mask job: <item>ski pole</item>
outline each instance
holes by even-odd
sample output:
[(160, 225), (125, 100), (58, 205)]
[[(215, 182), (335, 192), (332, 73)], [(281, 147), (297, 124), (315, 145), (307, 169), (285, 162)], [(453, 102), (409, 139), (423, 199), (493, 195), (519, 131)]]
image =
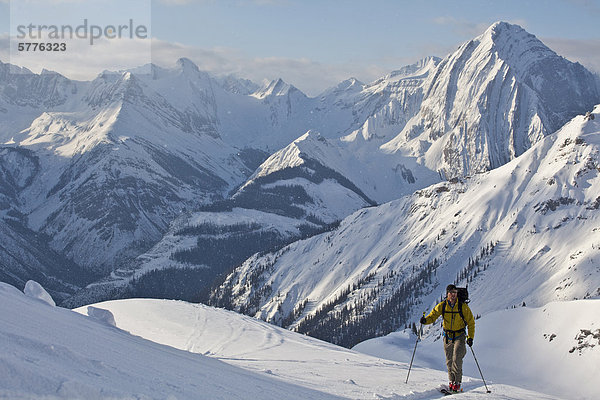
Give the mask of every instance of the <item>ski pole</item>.
[(486, 388), (486, 392), (488, 393), (492, 393), (491, 392), (488, 388), (484, 378), (481, 370), (477, 359), (475, 355), (474, 351), (471, 346), (469, 346), (473, 355), (474, 358), (479, 371), (483, 381)]
[[(406, 385), (408, 383), (410, 372), (411, 371), (414, 358), (416, 351), (417, 345), (421, 335), (422, 329), (422, 324), (420, 324), (419, 332), (417, 333), (417, 337), (410, 364), (406, 380)], [(423, 312), (423, 315), (425, 315), (425, 312)]]

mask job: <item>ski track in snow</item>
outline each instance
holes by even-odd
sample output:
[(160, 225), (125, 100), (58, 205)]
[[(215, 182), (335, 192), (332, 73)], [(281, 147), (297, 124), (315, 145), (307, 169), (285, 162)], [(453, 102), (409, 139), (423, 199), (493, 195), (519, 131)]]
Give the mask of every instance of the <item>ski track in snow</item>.
[[(443, 397), (438, 388), (439, 384), (446, 383), (447, 375), (445, 371), (424, 366), (423, 356), (434, 350), (434, 358), (443, 363), (443, 355), (437, 341), (427, 349), (419, 348), (407, 385), (405, 381), (414, 340), (407, 342), (411, 349), (379, 346), (385, 352), (399, 354), (397, 362), (371, 356), (294, 333), (249, 317), (207, 306), (176, 301), (141, 299), (132, 299), (98, 303), (95, 307), (107, 309), (113, 313), (120, 328), (155, 342), (202, 354), (255, 373), (267, 375), (292, 384), (349, 399), (434, 399)], [(465, 376), (463, 384), (466, 391), (457, 395), (465, 399), (520, 399), (561, 399), (555, 396), (496, 382), (488, 377), (485, 382), (492, 393), (487, 394), (483, 381), (473, 375)], [(468, 353), (464, 364), (473, 362)], [(85, 307), (75, 310), (85, 314)], [(492, 357), (487, 351), (482, 357)], [(428, 346), (420, 343), (419, 347)]]

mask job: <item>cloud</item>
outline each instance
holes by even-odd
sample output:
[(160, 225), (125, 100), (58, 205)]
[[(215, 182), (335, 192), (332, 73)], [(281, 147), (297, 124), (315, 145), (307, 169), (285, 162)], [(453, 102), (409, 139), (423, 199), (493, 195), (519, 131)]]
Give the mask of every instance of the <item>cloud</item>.
[(231, 74), (260, 83), (264, 80), (281, 78), (297, 87), (308, 95), (317, 95), (325, 89), (351, 77), (368, 82), (377, 79), (389, 71), (375, 65), (369, 65), (359, 66), (355, 64), (323, 64), (304, 58), (264, 57), (251, 57), (236, 49), (224, 48), (205, 49), (154, 39), (152, 49), (152, 59), (154, 63), (164, 66), (172, 66), (177, 58), (185, 57), (190, 59), (202, 70), (218, 75), (227, 75)]
[[(263, 81), (281, 78), (311, 96), (317, 95), (326, 89), (350, 77), (354, 77), (364, 82), (372, 82), (390, 71), (376, 64), (358, 65), (354, 63), (340, 64), (323, 64), (304, 58), (262, 57), (251, 57), (239, 50), (227, 48), (205, 49), (156, 39), (152, 39), (150, 49), (148, 40), (114, 40), (100, 39), (91, 46), (84, 40), (76, 40), (68, 42), (68, 51), (63, 53), (34, 52), (24, 53), (15, 52), (9, 53), (8, 35), (0, 35), (0, 60), (29, 69), (35, 73), (39, 73), (44, 69), (58, 72), (69, 78), (79, 80), (91, 80), (104, 70), (119, 70), (138, 67), (151, 62), (162, 67), (173, 67), (178, 59), (184, 57), (190, 59), (202, 70), (217, 75), (233, 75), (259, 83)], [(17, 46), (14, 40), (11, 45)]]

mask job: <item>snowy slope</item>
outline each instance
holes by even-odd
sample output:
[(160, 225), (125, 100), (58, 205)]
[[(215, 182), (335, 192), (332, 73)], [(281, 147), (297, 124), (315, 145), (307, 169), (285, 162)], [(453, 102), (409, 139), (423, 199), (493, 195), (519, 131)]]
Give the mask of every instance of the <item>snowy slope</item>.
[[(177, 301), (131, 299), (94, 304), (92, 307), (109, 310), (112, 314), (118, 327), (138, 336), (183, 350), (205, 355), (258, 374), (273, 376), (282, 382), (348, 399), (433, 399), (441, 397), (436, 386), (446, 381), (447, 374), (441, 369), (430, 369), (421, 365), (412, 367), (409, 384), (404, 384), (410, 357), (393, 362), (369, 356), (278, 328), (258, 320), (223, 310)], [(504, 384), (487, 381), (492, 393), (486, 395), (483, 383), (473, 375), (465, 378), (465, 387), (470, 390), (460, 395), (468, 399), (485, 397), (491, 399), (548, 399), (556, 397)], [(482, 320), (481, 326), (496, 326), (493, 320), (488, 322)], [(88, 308), (82, 307), (76, 311), (86, 314)], [(290, 398), (284, 395), (281, 399)]]
[[(259, 207), (261, 202), (269, 204), (266, 200), (269, 196), (277, 196), (278, 191), (283, 191), (287, 188), (297, 188), (297, 199), (292, 198), (281, 200), (289, 205), (296, 205), (300, 215), (312, 216), (328, 224), (341, 219), (356, 210), (376, 203), (369, 198), (343, 174), (354, 161), (350, 154), (343, 153), (317, 132), (309, 131), (288, 146), (270, 156), (240, 188), (230, 197), (236, 204), (252, 202)], [(294, 211), (287, 211), (286, 215), (293, 215)], [(277, 208), (284, 208), (283, 204)]]
[(256, 373), (234, 367), (215, 359), (179, 350), (152, 342), (66, 309), (53, 307), (35, 298), (27, 297), (11, 286), (0, 282), (0, 305), (3, 321), (0, 331), (2, 338), (0, 342), (0, 399), (96, 399), (119, 398), (160, 399), (245, 399), (249, 398), (278, 399), (334, 399), (338, 397), (283, 381), (265, 373)]
[[(549, 136), (520, 157), (496, 170), (467, 179), (437, 184), (396, 201), (359, 211), (344, 220), (335, 231), (295, 243), (277, 252), (251, 258), (233, 272), (214, 294), (215, 303), (229, 306), (266, 320), (348, 346), (370, 337), (394, 330), (418, 318), (421, 311), (437, 300), (448, 282), (469, 283), (473, 296), (486, 300), (478, 304), (479, 313), (483, 314), (526, 302), (529, 306), (541, 306), (551, 301), (600, 296), (600, 276), (598, 268), (598, 207), (600, 196), (600, 126), (597, 107), (594, 121), (577, 116), (558, 132)], [(224, 295), (231, 300), (223, 303)]]

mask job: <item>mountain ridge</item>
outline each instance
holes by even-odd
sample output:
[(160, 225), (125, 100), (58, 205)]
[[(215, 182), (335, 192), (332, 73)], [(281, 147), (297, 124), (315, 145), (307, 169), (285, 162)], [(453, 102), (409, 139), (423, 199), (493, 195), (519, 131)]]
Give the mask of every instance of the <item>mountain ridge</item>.
[[(228, 224), (219, 228), (249, 238), (268, 237), (264, 248), (249, 246), (245, 250), (269, 251), (275, 242), (281, 244), (326, 229), (361, 207), (389, 202), (446, 180), (455, 181), (507, 164), (566, 122), (570, 114), (587, 112), (600, 97), (588, 71), (558, 56), (519, 26), (498, 23), (442, 60), (431, 56), (395, 71), (368, 85), (351, 78), (311, 99), (279, 78), (262, 88), (247, 81), (210, 76), (187, 59), (180, 59), (172, 69), (149, 64), (128, 71), (104, 72), (91, 82), (70, 81), (58, 74), (9, 73), (17, 67), (0, 64), (0, 136), (5, 146), (33, 150), (41, 165), (28, 187), (19, 188), (13, 211), (23, 215), (22, 224), (47, 236), (53, 249), (109, 280), (139, 270), (139, 259), (169, 259), (168, 254), (178, 254), (196, 269), (204, 267), (201, 246), (191, 250), (187, 240), (209, 248), (223, 239), (212, 226), (220, 222), (215, 210), (228, 213), (234, 208), (252, 216), (259, 212), (268, 220), (260, 229), (252, 222), (242, 227)], [(184, 247), (167, 250), (181, 218), (191, 221), (202, 215), (217, 219), (205, 224), (197, 237), (188, 230)], [(296, 156), (274, 160), (296, 146)], [(289, 226), (281, 229), (280, 216), (288, 217)], [(156, 255), (158, 249), (167, 249), (164, 258)]]

